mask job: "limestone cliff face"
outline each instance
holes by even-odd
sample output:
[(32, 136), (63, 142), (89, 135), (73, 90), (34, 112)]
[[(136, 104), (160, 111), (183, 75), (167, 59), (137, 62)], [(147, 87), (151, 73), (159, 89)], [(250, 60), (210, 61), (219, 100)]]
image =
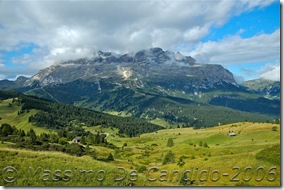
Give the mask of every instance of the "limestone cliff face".
[(162, 50), (161, 48), (153, 48), (129, 54), (119, 55), (113, 53), (100, 51), (95, 53), (94, 59), (86, 59), (70, 60), (57, 65), (54, 65), (42, 70), (31, 78), (25, 81), (24, 86), (30, 86), (35, 85), (43, 87), (44, 86), (68, 83), (79, 79), (91, 81), (97, 83), (101, 80), (122, 86), (137, 88), (159, 86), (162, 88), (189, 91), (203, 90), (207, 89), (216, 88), (220, 85), (233, 85), (237, 86), (233, 76), (230, 72), (219, 65), (204, 64), (198, 63), (191, 57), (185, 56), (178, 52), (176, 53)]

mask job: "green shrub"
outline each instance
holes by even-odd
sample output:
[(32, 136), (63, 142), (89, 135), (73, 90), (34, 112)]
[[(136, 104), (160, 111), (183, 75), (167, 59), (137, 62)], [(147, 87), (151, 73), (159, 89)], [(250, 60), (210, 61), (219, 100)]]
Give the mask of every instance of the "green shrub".
[(182, 167), (185, 163), (183, 159), (184, 159), (184, 156), (180, 156), (179, 160), (177, 164), (178, 166)]
[(163, 164), (164, 165), (170, 163), (174, 163), (175, 161), (174, 156), (175, 156), (173, 152), (171, 151), (169, 151), (164, 158), (162, 165)]
[(81, 156), (84, 155), (85, 150), (83, 149), (86, 149), (82, 146), (78, 144), (73, 143), (71, 144), (66, 145), (65, 150), (66, 153), (77, 156)]
[(112, 154), (110, 153), (107, 158), (107, 160), (112, 161), (114, 161), (114, 158)]
[(167, 142), (167, 147), (173, 147), (174, 145), (173, 139), (171, 138), (169, 138)]
[(142, 173), (147, 170), (146, 166), (142, 165), (144, 166), (139, 166), (137, 167), (137, 171), (140, 173)]
[(206, 148), (209, 148), (208, 144), (205, 142), (203, 146)]

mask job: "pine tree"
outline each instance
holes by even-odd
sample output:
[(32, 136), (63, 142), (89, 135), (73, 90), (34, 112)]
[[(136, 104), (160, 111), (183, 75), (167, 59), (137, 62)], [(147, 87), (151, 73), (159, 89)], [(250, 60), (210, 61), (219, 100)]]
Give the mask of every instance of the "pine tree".
[(169, 138), (167, 142), (167, 147), (173, 147), (174, 145), (173, 139), (171, 138)]
[(33, 144), (35, 144), (37, 140), (37, 137), (33, 129), (30, 129), (29, 134), (30, 137)]
[(84, 145), (86, 145), (86, 141), (84, 136), (82, 136), (80, 140), (80, 143)]
[(112, 154), (110, 153), (107, 158), (107, 160), (112, 161), (114, 160), (114, 158)]
[(12, 135), (13, 133), (13, 129), (11, 125), (6, 123), (5, 123), (1, 125), (1, 135), (4, 136)]
[(209, 148), (208, 144), (205, 142), (203, 146), (206, 148)]
[(20, 130), (20, 136), (22, 137), (26, 136), (25, 131), (24, 130)]
[(164, 165), (165, 164), (170, 163), (174, 163), (175, 161), (174, 157), (175, 157), (174, 153), (170, 150), (166, 155), (164, 159), (162, 164)]
[(95, 137), (95, 144), (100, 144), (101, 140), (101, 138), (99, 133), (98, 131)]
[(183, 161), (183, 156), (180, 156), (179, 160), (177, 164), (177, 165), (181, 167), (182, 166), (186, 163)]
[(87, 143), (90, 144), (96, 144), (96, 140), (93, 134), (89, 133), (87, 137)]

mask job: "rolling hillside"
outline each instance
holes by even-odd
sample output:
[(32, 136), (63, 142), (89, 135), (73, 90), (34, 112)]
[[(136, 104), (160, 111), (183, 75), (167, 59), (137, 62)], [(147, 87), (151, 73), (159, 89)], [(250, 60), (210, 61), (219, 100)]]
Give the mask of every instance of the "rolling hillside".
[[(175, 126), (171, 129), (166, 129), (134, 118), (113, 116), (67, 105), (57, 103), (8, 91), (1, 91), (0, 110), (0, 170), (0, 184), (6, 186), (141, 186), (280, 186), (280, 125), (275, 123), (257, 122), (240, 122), (200, 129), (183, 125)], [(130, 130), (122, 131), (120, 126), (128, 126)], [(80, 137), (79, 143), (74, 143), (72, 139)], [(137, 135), (131, 135), (131, 131), (137, 131)], [(135, 129), (130, 128), (135, 123)], [(177, 99), (172, 101), (182, 101)]]
[[(43, 151), (37, 152), (27, 150), (11, 148), (12, 144), (6, 142), (0, 145), (1, 163), (1, 169), (8, 165), (12, 166), (18, 170), (18, 179), (12, 183), (7, 183), (3, 180), (3, 173), (0, 174), (1, 184), (7, 186), (13, 185), (34, 186), (41, 186), (45, 185), (56, 186), (129, 186), (221, 186), (280, 186), (280, 126), (275, 124), (255, 123), (244, 122), (246, 123), (236, 123), (205, 129), (195, 130), (191, 128), (168, 129), (146, 134), (133, 138), (121, 138), (110, 133), (110, 137), (108, 141), (121, 148), (117, 149), (111, 149), (99, 146), (90, 146), (101, 156), (112, 153), (114, 160), (108, 162), (96, 160), (89, 156), (76, 157), (56, 152), (47, 152)], [(230, 131), (234, 131), (237, 135), (233, 137), (226, 135)], [(103, 170), (106, 174), (102, 181), (103, 174), (97, 175), (98, 170)], [(185, 177), (181, 175), (186, 171), (194, 171), (192, 176), (189, 172)], [(170, 145), (168, 142), (170, 138), (174, 142)], [(51, 170), (49, 173), (43, 170)], [(114, 181), (119, 178), (122, 180)], [(60, 170), (55, 173), (55, 170)], [(206, 172), (208, 172), (208, 179)], [(37, 173), (34, 172), (38, 169)]]
[[(130, 117), (126, 118), (122, 117), (114, 116), (76, 107), (69, 105), (61, 104), (38, 98), (34, 97), (27, 96), (11, 91), (0, 91), (0, 99), (2, 99), (1, 106), (1, 112), (9, 116), (14, 116), (13, 120), (17, 120), (22, 114), (27, 112), (29, 114), (24, 116), (25, 120), (25, 124), (30, 123), (36, 126), (46, 130), (52, 129), (61, 130), (65, 130), (70, 131), (77, 127), (82, 125), (91, 126), (95, 126), (100, 125), (104, 127), (112, 126), (119, 129), (119, 133), (127, 135), (131, 137), (147, 132), (155, 131), (163, 127), (153, 124), (149, 123), (145, 121)], [(14, 121), (12, 124), (16, 124)], [(31, 113), (30, 111), (34, 111)]]
[[(79, 101), (75, 104), (79, 107), (52, 102), (32, 97), (22, 95), (23, 110), (34, 109), (42, 110), (34, 116), (37, 117), (31, 117), (32, 120), (37, 122), (41, 127), (54, 128), (65, 128), (66, 123), (75, 119), (77, 123), (84, 123), (88, 126), (104, 125), (104, 127), (111, 126), (115, 128), (120, 128), (119, 132), (131, 136), (136, 136), (145, 132), (155, 131), (156, 129), (176, 127), (178, 124), (186, 127), (203, 128), (215, 126), (221, 124), (226, 124), (236, 122), (250, 121), (253, 122), (274, 122), (278, 117), (266, 115), (239, 111), (220, 106), (214, 106), (181, 98), (166, 96), (161, 96), (156, 94), (146, 93), (137, 93), (130, 89), (121, 89), (119, 94), (116, 92), (106, 95), (107, 102), (105, 102), (103, 107), (100, 107), (100, 111), (112, 113), (112, 110), (118, 110), (118, 112), (123, 113), (128, 116), (133, 116), (124, 118), (122, 117), (112, 116), (95, 111), (79, 108), (80, 107), (90, 107), (90, 105), (84, 101)], [(17, 94), (6, 95), (10, 91), (1, 91), (3, 99), (6, 96), (10, 98), (17, 97)], [(150, 122), (162, 125), (159, 126), (148, 123)], [(158, 120), (162, 121), (162, 124), (154, 122)], [(93, 108), (100, 105), (91, 104)], [(105, 100), (100, 100), (98, 101), (102, 102)], [(247, 104), (247, 107), (252, 105)], [(137, 117), (143, 120), (136, 119)]]

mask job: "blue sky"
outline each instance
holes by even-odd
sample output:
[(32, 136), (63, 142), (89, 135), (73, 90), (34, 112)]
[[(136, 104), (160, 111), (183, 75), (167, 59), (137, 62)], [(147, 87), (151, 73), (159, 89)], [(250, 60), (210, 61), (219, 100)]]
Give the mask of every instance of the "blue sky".
[(15, 64), (13, 63), (13, 59), (19, 57), (23, 57), (21, 56), (27, 55), (32, 53), (33, 49), (37, 48), (38, 47), (34, 44), (30, 43), (23, 45), (19, 44), (16, 50), (8, 51), (7, 51), (3, 53), (5, 64), (8, 67), (15, 67)]
[(249, 38), (261, 33), (265, 33), (269, 34), (273, 32), (280, 27), (280, 7), (279, 3), (275, 2), (269, 6), (262, 8), (256, 8), (248, 12), (243, 13), (238, 16), (233, 17), (226, 23), (220, 27), (215, 27), (211, 33), (201, 40), (205, 42), (209, 40), (217, 41), (215, 40), (220, 40), (226, 36), (238, 34), (243, 38)]
[[(202, 42), (213, 41), (217, 41), (222, 39), (227, 36), (234, 35), (238, 35), (245, 39), (250, 38), (256, 35), (261, 34), (271, 34), (276, 30), (280, 28), (280, 7), (278, 1), (269, 6), (262, 8), (257, 8), (248, 12), (246, 12), (238, 16), (231, 18), (227, 23), (220, 27), (216, 27), (211, 31), (213, 32), (201, 40)], [(225, 67), (236, 75), (245, 77), (243, 79), (250, 80), (259, 77), (258, 73), (253, 74), (253, 71), (256, 71), (263, 67), (267, 64), (272, 64), (269, 62), (263, 62), (261, 61), (257, 62), (253, 62), (231, 65)]]
[(90, 57), (96, 50), (113, 51), (119, 53), (126, 53), (159, 46), (165, 50), (178, 51), (186, 55), (190, 55), (202, 63), (220, 64), (232, 72), (239, 82), (263, 77), (272, 80), (280, 80), (280, 2), (272, 0), (263, 1), (253, 0), (236, 0), (192, 1), (82, 1), (78, 2), (58, 1), (0, 1), (0, 79), (14, 79), (19, 75), (30, 76), (36, 74), (39, 70), (68, 59), (76, 59), (82, 57)]

